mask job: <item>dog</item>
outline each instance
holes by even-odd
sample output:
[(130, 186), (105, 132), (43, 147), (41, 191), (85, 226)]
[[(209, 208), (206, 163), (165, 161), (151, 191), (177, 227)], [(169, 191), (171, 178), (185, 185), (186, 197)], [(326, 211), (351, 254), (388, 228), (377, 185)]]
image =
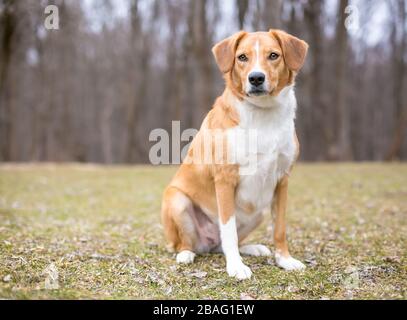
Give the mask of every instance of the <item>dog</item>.
[[(216, 44), (212, 49), (217, 64), (225, 79), (226, 87), (223, 93), (216, 101), (190, 145), (187, 155), (163, 195), (161, 217), (169, 250), (176, 253), (176, 262), (183, 264), (193, 263), (196, 254), (212, 252), (222, 252), (226, 259), (226, 270), (229, 276), (239, 279), (249, 279), (252, 274), (251, 269), (243, 263), (241, 255), (262, 256), (272, 256), (271, 252), (266, 246), (259, 244), (242, 244), (243, 240), (262, 222), (265, 211), (271, 208), (275, 216), (273, 232), (276, 264), (286, 270), (300, 270), (305, 268), (304, 264), (290, 256), (286, 236), (285, 216), (287, 200), (288, 179), (294, 163), (299, 156), (299, 146), (294, 123), (297, 103), (294, 91), (295, 78), (305, 62), (308, 46), (306, 42), (281, 30), (272, 29), (267, 32), (258, 32), (250, 33), (241, 31)], [(235, 161), (229, 161), (229, 152), (236, 151), (244, 144), (242, 140), (233, 139), (233, 133), (239, 130), (246, 131), (253, 130), (257, 133), (257, 139), (255, 144), (256, 170), (249, 174), (241, 173), (248, 164), (236, 155)], [(220, 159), (225, 161), (204, 163), (193, 160), (194, 154), (200, 153), (205, 142), (205, 131), (220, 133), (220, 137), (208, 148), (213, 155), (215, 147), (221, 146)]]

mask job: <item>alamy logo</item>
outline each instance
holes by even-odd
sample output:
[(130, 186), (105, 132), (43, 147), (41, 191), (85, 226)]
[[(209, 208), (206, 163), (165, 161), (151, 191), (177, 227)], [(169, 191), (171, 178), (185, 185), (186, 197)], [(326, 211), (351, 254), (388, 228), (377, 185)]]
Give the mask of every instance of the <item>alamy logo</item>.
[[(236, 128), (226, 131), (218, 129), (201, 129), (199, 132), (195, 129), (189, 129), (185, 130), (181, 133), (179, 121), (172, 121), (171, 144), (170, 141), (170, 135), (165, 129), (155, 129), (149, 134), (149, 142), (157, 142), (150, 148), (149, 157), (151, 164), (156, 165), (178, 165), (182, 163), (201, 165), (207, 165), (238, 164), (239, 166), (241, 175), (251, 175), (256, 173), (257, 169), (257, 130), (253, 129), (247, 130)], [(193, 137), (193, 141), (181, 148), (181, 142), (189, 142)], [(193, 147), (191, 149), (191, 143), (193, 143)]]
[(348, 15), (346, 19), (345, 20), (345, 26), (348, 31), (354, 32), (358, 30), (359, 28), (359, 11), (356, 5), (350, 5), (345, 8), (345, 14), (347, 14)]
[(44, 23), (44, 25), (45, 29), (50, 30), (59, 30), (59, 10), (57, 6), (55, 5), (49, 5), (45, 7), (44, 13), (46, 16)]

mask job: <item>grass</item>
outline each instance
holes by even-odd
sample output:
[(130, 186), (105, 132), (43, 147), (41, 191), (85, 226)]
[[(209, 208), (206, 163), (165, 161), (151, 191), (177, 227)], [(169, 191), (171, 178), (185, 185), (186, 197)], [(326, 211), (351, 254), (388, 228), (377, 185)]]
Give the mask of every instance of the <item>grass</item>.
[[(175, 167), (108, 167), (88, 165), (0, 165), (0, 298), (15, 299), (260, 299), (406, 299), (407, 277), (407, 165), (357, 164), (301, 164), (297, 166), (290, 181), (288, 219), (288, 234), (292, 255), (306, 263), (308, 268), (303, 272), (285, 272), (277, 267), (273, 259), (244, 257), (244, 261), (252, 268), (254, 276), (251, 280), (239, 281), (229, 278), (226, 273), (224, 257), (218, 254), (199, 256), (194, 264), (189, 266), (177, 266), (173, 254), (166, 252), (159, 217), (162, 191), (175, 171)], [(272, 249), (271, 218), (267, 218), (261, 227), (253, 233), (249, 241), (269, 245)]]

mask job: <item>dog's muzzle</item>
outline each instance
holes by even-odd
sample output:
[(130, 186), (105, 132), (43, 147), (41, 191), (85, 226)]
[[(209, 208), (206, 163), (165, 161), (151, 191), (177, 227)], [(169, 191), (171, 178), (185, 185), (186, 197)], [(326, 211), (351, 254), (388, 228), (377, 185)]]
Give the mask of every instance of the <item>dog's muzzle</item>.
[(265, 84), (266, 76), (264, 73), (255, 71), (257, 72), (253, 72), (248, 75), (248, 80), (250, 84), (250, 87), (247, 93), (248, 96), (260, 96), (268, 94), (267, 89), (266, 91)]

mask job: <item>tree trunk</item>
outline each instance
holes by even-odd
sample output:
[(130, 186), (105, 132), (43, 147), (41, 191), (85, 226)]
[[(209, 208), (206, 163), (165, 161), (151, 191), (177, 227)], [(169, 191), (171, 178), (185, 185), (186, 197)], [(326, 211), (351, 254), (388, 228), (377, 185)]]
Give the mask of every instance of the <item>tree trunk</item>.
[(334, 96), (334, 116), (333, 120), (335, 131), (335, 140), (330, 142), (328, 153), (328, 160), (352, 160), (353, 158), (350, 140), (350, 128), (349, 109), (346, 100), (347, 95), (346, 78), (346, 72), (348, 49), (348, 36), (345, 24), (346, 18), (345, 8), (349, 5), (349, 0), (340, 0), (338, 8), (338, 12), (337, 16), (339, 17), (336, 28), (336, 57), (335, 70), (336, 90)]
[(244, 23), (248, 8), (249, 4), (249, 1), (247, 0), (236, 0), (236, 2), (238, 13), (239, 29), (242, 30), (244, 29)]
[[(312, 63), (309, 74), (307, 75), (307, 82), (309, 85), (309, 98), (308, 112), (304, 113), (304, 120), (306, 136), (306, 140), (312, 142), (305, 152), (304, 156), (306, 159), (310, 158), (322, 160), (326, 155), (321, 153), (327, 148), (329, 140), (333, 138), (332, 129), (327, 125), (328, 111), (323, 99), (324, 73), (324, 52), (322, 44), (323, 42), (323, 29), (321, 19), (323, 8), (323, 1), (310, 1), (304, 9), (304, 18), (310, 33), (309, 43), (310, 41), (310, 54)], [(292, 15), (296, 14), (293, 7)], [(292, 28), (295, 28), (295, 24), (293, 24)]]
[(212, 65), (211, 42), (207, 20), (207, 0), (198, 0), (194, 7), (195, 11), (194, 15), (195, 17), (193, 27), (193, 51), (196, 58), (197, 66), (196, 74), (197, 84), (197, 101), (196, 99), (197, 108), (195, 113), (194, 126), (199, 127), (205, 115), (210, 109), (213, 103), (212, 98), (212, 88), (208, 84), (212, 83), (213, 78)]
[(266, 32), (267, 31), (272, 28), (274, 29), (278, 29), (282, 28), (282, 24), (281, 17), (282, 13), (283, 1), (281, 0), (264, 0), (263, 3), (263, 11), (262, 9), (263, 15), (262, 20), (264, 24), (264, 28)]
[(17, 7), (15, 1), (11, 0), (6, 0), (0, 3), (3, 7), (3, 13), (0, 17), (0, 98), (0, 160), (8, 161), (12, 160), (12, 156), (14, 121), (12, 102), (12, 82), (10, 79), (10, 68), (12, 53), (15, 49), (14, 45), (15, 43), (14, 39), (16, 35), (17, 23)]
[[(141, 27), (141, 21), (139, 9), (139, 0), (132, 0), (131, 7), (131, 53), (132, 67), (130, 72), (134, 72), (134, 70), (139, 70), (138, 78), (134, 80), (132, 89), (134, 90), (134, 94), (131, 95), (127, 118), (127, 136), (126, 153), (125, 158), (128, 163), (139, 161), (142, 153), (141, 148), (136, 138), (140, 112), (145, 102), (146, 93), (149, 75), (148, 73), (149, 67), (149, 60), (150, 50), (148, 38), (143, 35)], [(139, 55), (135, 54), (139, 51)]]
[[(396, 124), (390, 146), (385, 156), (385, 161), (393, 161), (401, 158), (401, 152), (407, 127), (407, 108), (404, 95), (405, 79), (406, 65), (404, 60), (407, 41), (407, 28), (406, 24), (407, 16), (407, 5), (405, 0), (398, 0), (395, 14), (400, 15), (394, 21), (392, 36), (393, 55), (394, 67), (394, 83), (395, 115), (395, 122)], [(399, 23), (401, 36), (400, 44), (397, 40), (397, 23)]]

